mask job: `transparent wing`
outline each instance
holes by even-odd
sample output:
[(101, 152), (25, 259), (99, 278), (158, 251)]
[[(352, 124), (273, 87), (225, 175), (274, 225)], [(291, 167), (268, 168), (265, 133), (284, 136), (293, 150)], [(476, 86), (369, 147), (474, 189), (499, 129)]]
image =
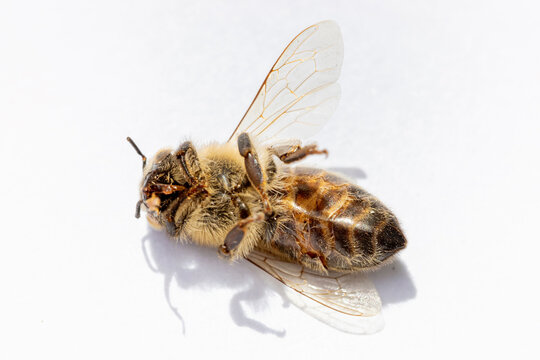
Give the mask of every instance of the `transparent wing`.
[(340, 330), (353, 333), (373, 333), (381, 330), (384, 324), (380, 311), (382, 306), (380, 298), (374, 286), (365, 274), (357, 273), (344, 274), (340, 273), (331, 273), (324, 275), (299, 265), (283, 261), (260, 251), (255, 250), (250, 253), (247, 260), (274, 277), (297, 293), (290, 293), (289, 299), (307, 313), (327, 324)]
[(333, 113), (338, 103), (340, 96), (340, 87), (336, 82), (340, 74), (343, 56), (343, 43), (339, 27), (334, 21), (325, 21), (307, 28), (293, 39), (280, 56), (267, 76), (249, 108), (228, 141), (230, 141), (243, 132), (248, 132), (262, 141), (271, 139), (306, 138), (316, 133), (325, 123)]

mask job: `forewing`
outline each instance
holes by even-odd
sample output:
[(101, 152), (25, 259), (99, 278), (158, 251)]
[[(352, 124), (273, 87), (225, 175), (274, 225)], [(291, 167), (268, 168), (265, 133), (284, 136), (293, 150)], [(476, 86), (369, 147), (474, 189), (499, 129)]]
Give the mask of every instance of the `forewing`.
[(229, 139), (229, 142), (242, 132), (247, 132), (263, 141), (271, 139), (306, 138), (316, 133), (325, 123), (333, 113), (338, 103), (340, 95), (340, 87), (336, 82), (340, 74), (343, 56), (343, 42), (338, 25), (332, 21), (325, 21), (307, 28), (291, 41), (278, 59), (267, 76), (248, 110)]
[(374, 286), (365, 274), (359, 273), (344, 274), (335, 272), (324, 275), (299, 265), (283, 261), (271, 255), (256, 250), (251, 252), (247, 259), (255, 265), (274, 277), (302, 296), (289, 296), (289, 299), (307, 313), (335, 328), (352, 333), (372, 333), (380, 330), (384, 324), (380, 312), (382, 307), (380, 298)]

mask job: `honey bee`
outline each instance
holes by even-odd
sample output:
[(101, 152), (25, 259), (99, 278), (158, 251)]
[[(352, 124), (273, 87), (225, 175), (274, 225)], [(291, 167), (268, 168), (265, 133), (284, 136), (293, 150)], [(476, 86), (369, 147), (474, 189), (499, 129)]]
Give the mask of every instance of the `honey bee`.
[(363, 277), (355, 278), (352, 274), (379, 267), (406, 246), (406, 239), (395, 216), (376, 198), (358, 186), (338, 175), (322, 170), (288, 165), (313, 155), (328, 155), (327, 151), (312, 144), (304, 146), (299, 139), (310, 136), (323, 126), (336, 107), (340, 96), (340, 88), (337, 83), (343, 59), (343, 43), (338, 25), (330, 20), (309, 27), (295, 37), (285, 49), (268, 74), (249, 108), (227, 142), (213, 144), (197, 148), (188, 140), (175, 149), (160, 150), (147, 164), (146, 158), (130, 138), (128, 140), (143, 160), (143, 178), (136, 210), (136, 218), (143, 207), (151, 225), (166, 232), (174, 239), (188, 239), (198, 244), (218, 248), (222, 254), (232, 259), (245, 258), (293, 289), (327, 308), (348, 316), (375, 316), (380, 310), (380, 300), (372, 284)]

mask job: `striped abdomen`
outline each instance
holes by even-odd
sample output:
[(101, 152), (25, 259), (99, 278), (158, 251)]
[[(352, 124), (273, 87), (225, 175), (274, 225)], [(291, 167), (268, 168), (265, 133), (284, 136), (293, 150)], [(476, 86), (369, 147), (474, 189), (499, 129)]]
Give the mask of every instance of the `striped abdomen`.
[(287, 193), (283, 199), (286, 210), (279, 218), (277, 228), (270, 242), (271, 246), (278, 249), (292, 260), (296, 260), (316, 269), (323, 270), (321, 266), (326, 269), (342, 271), (351, 271), (376, 266), (406, 246), (406, 240), (394, 215), (377, 199), (359, 187), (337, 176), (318, 169), (294, 168), (287, 179)]

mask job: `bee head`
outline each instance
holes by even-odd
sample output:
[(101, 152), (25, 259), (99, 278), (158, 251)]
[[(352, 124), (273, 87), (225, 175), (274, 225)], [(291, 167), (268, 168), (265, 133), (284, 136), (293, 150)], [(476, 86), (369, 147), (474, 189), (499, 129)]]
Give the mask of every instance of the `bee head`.
[(143, 162), (143, 178), (140, 189), (140, 199), (137, 203), (135, 216), (140, 218), (140, 211), (141, 205), (144, 205), (148, 211), (150, 221), (154, 220), (159, 223), (159, 218), (163, 211), (176, 199), (181, 199), (185, 193), (189, 190), (189, 183), (186, 175), (175, 156), (171, 153), (170, 149), (160, 150), (148, 163), (146, 158), (140, 151), (133, 141), (128, 136), (128, 140), (142, 158)]

